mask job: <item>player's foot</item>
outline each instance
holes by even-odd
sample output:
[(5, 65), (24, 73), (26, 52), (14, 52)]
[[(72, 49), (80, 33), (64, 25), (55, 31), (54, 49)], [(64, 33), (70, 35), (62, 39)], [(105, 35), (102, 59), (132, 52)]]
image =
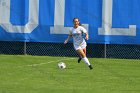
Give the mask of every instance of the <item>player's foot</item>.
[(79, 57), (78, 62), (79, 64), (82, 59), (82, 58)]
[(91, 71), (93, 68), (90, 64), (89, 67)]

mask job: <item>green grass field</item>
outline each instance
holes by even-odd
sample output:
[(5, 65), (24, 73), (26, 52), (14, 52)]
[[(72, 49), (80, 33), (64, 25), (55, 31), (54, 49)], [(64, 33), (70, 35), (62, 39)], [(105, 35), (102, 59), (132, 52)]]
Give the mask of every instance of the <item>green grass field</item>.
[[(112, 59), (111, 59), (89, 58), (90, 62), (94, 65), (94, 69), (93, 70), (89, 70), (89, 68), (82, 61), (79, 65), (77, 62), (77, 58), (69, 57), (60, 57), (38, 56), (31, 56), (25, 55), (27, 56), (21, 55), (23, 56), (17, 55), (0, 55), (0, 93), (140, 93), (140, 60)], [(62, 61), (65, 62), (67, 66), (67, 68), (63, 70), (59, 69), (58, 70), (57, 63)]]

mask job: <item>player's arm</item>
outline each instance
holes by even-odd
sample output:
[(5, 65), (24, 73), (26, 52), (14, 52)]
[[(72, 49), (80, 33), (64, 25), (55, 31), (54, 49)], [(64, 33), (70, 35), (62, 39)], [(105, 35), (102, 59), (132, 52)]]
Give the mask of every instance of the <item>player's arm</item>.
[(87, 30), (83, 27), (81, 28), (83, 33), (85, 33), (85, 39), (88, 40), (89, 38), (89, 36)]
[(68, 38), (64, 41), (64, 45), (65, 43), (66, 45), (72, 36), (72, 34), (69, 34)]
[(89, 38), (88, 32), (87, 31), (85, 34), (86, 35), (85, 38), (87, 41)]

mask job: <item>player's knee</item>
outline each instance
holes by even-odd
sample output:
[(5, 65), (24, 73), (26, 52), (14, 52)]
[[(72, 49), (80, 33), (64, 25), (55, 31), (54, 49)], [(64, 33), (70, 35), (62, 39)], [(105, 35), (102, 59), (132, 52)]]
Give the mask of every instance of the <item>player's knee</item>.
[(81, 54), (82, 58), (85, 58), (87, 56), (85, 54)]

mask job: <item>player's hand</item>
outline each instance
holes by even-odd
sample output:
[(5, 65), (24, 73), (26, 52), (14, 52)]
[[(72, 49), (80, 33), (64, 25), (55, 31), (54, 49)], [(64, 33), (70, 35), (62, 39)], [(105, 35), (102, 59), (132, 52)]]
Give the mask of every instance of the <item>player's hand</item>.
[(65, 39), (64, 44), (67, 44), (68, 41), (66, 40)]
[(84, 38), (87, 40), (90, 38), (87, 36)]

